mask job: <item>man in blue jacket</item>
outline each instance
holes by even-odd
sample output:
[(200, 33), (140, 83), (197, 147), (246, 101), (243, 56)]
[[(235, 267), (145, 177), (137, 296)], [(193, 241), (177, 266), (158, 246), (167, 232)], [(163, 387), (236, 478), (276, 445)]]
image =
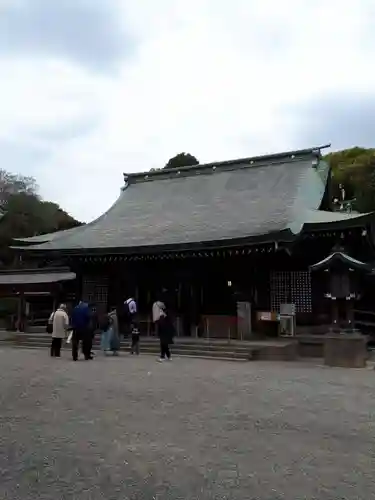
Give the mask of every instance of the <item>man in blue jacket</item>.
[(92, 343), (91, 320), (91, 313), (89, 305), (85, 301), (80, 301), (78, 305), (73, 309), (72, 316), (72, 326), (73, 330), (72, 341), (72, 356), (74, 361), (78, 361), (78, 350), (79, 342), (82, 341), (82, 351), (86, 360), (94, 359), (91, 354)]

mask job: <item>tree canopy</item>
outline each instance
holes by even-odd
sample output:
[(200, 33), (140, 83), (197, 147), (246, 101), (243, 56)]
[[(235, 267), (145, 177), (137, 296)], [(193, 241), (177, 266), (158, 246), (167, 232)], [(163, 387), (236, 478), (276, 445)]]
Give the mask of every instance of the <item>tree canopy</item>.
[(352, 201), (352, 208), (361, 212), (366, 212), (375, 210), (375, 149), (369, 148), (354, 147), (352, 148), (328, 154), (325, 158), (330, 164), (332, 168), (332, 195), (339, 198), (340, 184), (345, 190), (345, 198)]
[(196, 165), (200, 163), (199, 162), (196, 157), (188, 153), (186, 153), (182, 152), (171, 158), (169, 160), (165, 166), (164, 168), (169, 169), (174, 169), (183, 167)]
[(63, 210), (56, 204), (52, 202), (42, 200), (38, 194), (38, 188), (34, 178), (10, 173), (4, 170), (0, 170), (0, 260), (4, 263), (8, 263), (11, 257), (9, 250), (9, 246), (12, 242), (13, 238), (23, 238), (70, 228), (77, 226), (81, 224)]

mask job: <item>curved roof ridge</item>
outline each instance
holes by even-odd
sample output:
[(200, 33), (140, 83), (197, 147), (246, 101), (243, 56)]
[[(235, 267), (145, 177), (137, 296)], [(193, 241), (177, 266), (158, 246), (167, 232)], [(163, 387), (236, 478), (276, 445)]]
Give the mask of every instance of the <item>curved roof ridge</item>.
[(220, 171), (230, 169), (253, 167), (257, 167), (265, 165), (277, 164), (294, 161), (299, 161), (306, 156), (311, 156), (321, 159), (321, 150), (330, 147), (330, 143), (325, 145), (297, 150), (292, 150), (284, 152), (268, 154), (242, 158), (191, 165), (178, 168), (163, 168), (147, 171), (128, 173), (123, 172), (124, 180), (124, 190), (131, 183), (149, 181), (158, 178), (172, 178), (178, 175), (184, 176), (203, 172), (214, 171), (218, 168)]

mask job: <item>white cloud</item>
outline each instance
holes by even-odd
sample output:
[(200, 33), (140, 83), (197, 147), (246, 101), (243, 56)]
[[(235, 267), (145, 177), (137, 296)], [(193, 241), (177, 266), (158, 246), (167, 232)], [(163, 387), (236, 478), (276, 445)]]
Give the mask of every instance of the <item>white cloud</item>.
[[(16, 58), (0, 60), (0, 139), (18, 141), (19, 147), (37, 147), (46, 151), (45, 159), (33, 170), (45, 196), (56, 201), (80, 219), (89, 220), (103, 212), (116, 198), (122, 183), (122, 173), (162, 166), (172, 155), (186, 150), (204, 161), (225, 159), (311, 145), (301, 144), (296, 127), (298, 106), (328, 92), (356, 93), (373, 92), (375, 73), (370, 71), (373, 44), (367, 24), (370, 2), (357, 0), (303, 2), (296, 0), (263, 0), (259, 2), (251, 0), (192, 0), (188, 2), (175, 0), (138, 0), (133, 2), (119, 2), (117, 15), (137, 44), (133, 55), (117, 61), (117, 71), (108, 74), (96, 73), (64, 59)], [(79, 130), (77, 123), (93, 124), (81, 134), (51, 142), (48, 130)], [(330, 137), (322, 137), (322, 142), (330, 141)]]

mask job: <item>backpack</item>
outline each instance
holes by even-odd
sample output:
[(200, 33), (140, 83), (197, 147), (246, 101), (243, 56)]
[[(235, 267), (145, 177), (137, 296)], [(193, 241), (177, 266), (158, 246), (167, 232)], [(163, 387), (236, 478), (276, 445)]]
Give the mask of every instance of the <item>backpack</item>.
[(125, 318), (131, 318), (133, 315), (130, 311), (129, 307), (129, 303), (133, 301), (135, 302), (133, 298), (129, 298), (130, 299), (126, 299), (128, 300), (124, 302), (123, 307), (123, 313)]

